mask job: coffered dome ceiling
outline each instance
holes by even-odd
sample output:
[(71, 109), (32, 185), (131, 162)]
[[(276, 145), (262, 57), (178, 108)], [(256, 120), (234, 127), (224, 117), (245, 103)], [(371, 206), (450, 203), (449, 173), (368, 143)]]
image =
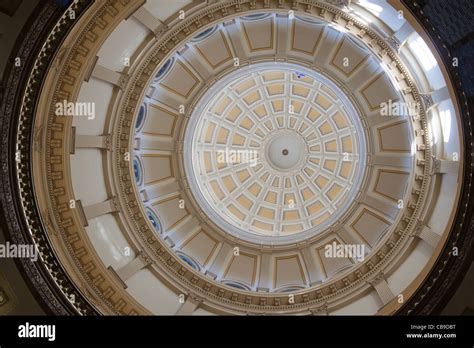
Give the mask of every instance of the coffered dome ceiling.
[[(40, 248), (44, 261), (48, 266), (48, 252), (54, 253), (58, 264), (69, 276), (73, 287), (57, 284), (79, 313), (126, 314), (393, 314), (400, 310), (424, 281), (444, 247), (458, 207), (464, 155), (460, 113), (447, 72), (428, 37), (397, 1), (355, 0), (348, 7), (333, 1), (242, 0), (238, 1), (124, 1), (70, 5), (79, 15), (47, 71), (36, 107), (31, 160), (36, 201), (50, 248)], [(74, 117), (57, 114), (57, 103), (75, 102)]]

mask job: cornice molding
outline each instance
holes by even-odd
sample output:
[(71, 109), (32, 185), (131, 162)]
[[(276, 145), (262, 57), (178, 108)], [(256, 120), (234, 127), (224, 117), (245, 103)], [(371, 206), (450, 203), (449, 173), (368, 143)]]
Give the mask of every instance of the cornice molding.
[[(27, 143), (31, 140), (33, 115), (36, 101), (40, 95), (33, 93), (23, 106), (27, 122), (22, 123), (22, 136), (25, 142), (23, 147), (18, 149), (21, 153), (22, 164), (21, 173), (17, 178), (16, 172), (15, 153), (17, 138), (16, 133), (24, 89), (28, 82), (32, 83), (29, 91), (34, 92), (33, 86), (39, 86), (51, 62), (50, 57), (54, 55), (61, 42), (75, 22), (65, 15), (64, 9), (59, 8), (50, 2), (41, 2), (25, 25), (25, 29), (20, 35), (10, 58), (12, 63), (15, 57), (20, 58), (21, 65), (17, 67), (10, 63), (10, 73), (5, 80), (6, 86), (2, 99), (2, 111), (0, 117), (0, 128), (2, 143), (0, 156), (2, 176), (0, 188), (0, 199), (2, 211), (2, 217), (5, 221), (6, 232), (15, 244), (38, 244), (30, 233), (27, 220), (36, 221), (33, 225), (41, 239), (44, 246), (44, 252), (53, 254), (51, 247), (45, 239), (45, 235), (40, 216), (34, 201), (34, 194), (31, 182), (32, 178), (31, 169), (29, 165), (29, 147)], [(55, 258), (49, 258), (49, 264), (39, 262), (35, 263), (28, 259), (20, 259), (15, 262), (23, 271), (22, 275), (45, 309), (49, 312), (62, 315), (77, 314), (76, 308), (81, 307), (86, 313), (95, 313), (77, 290), (74, 284)], [(69, 293), (77, 295), (78, 307), (72, 306), (58, 287), (58, 281), (65, 288), (69, 288)], [(91, 1), (81, 1), (73, 5), (78, 18), (83, 12)], [(29, 198), (29, 211), (24, 211), (20, 198), (20, 193), (18, 189), (18, 181), (22, 182), (21, 189), (21, 194)], [(51, 35), (51, 30), (56, 27), (58, 29), (55, 35)], [(45, 41), (50, 45), (44, 46)], [(38, 66), (38, 59), (42, 62)], [(56, 279), (51, 275), (56, 274)]]

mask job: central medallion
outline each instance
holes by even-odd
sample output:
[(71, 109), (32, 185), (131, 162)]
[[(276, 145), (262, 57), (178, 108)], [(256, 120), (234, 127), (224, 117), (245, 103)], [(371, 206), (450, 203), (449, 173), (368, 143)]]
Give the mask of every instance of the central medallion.
[(301, 170), (307, 160), (308, 152), (308, 147), (303, 137), (296, 132), (291, 130), (280, 130), (270, 137), (269, 140), (264, 147), (265, 158), (269, 165), (277, 171), (285, 172)]
[(365, 170), (365, 139), (358, 115), (350, 100), (334, 82), (318, 72), (291, 63), (258, 63), (236, 69), (226, 74), (211, 86), (199, 99), (188, 122), (184, 138), (184, 168), (191, 193), (202, 212), (225, 233), (250, 242), (261, 244), (284, 244), (302, 240), (320, 232), (332, 224), (349, 208), (358, 189)]

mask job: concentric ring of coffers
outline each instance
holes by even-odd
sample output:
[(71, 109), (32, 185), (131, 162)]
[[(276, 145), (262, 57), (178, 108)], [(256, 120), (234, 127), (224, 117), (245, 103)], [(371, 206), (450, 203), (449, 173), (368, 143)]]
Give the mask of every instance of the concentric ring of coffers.
[(192, 193), (208, 216), (225, 231), (243, 239), (249, 239), (255, 243), (289, 243), (297, 239), (303, 240), (332, 224), (344, 213), (360, 189), (365, 167), (365, 157), (358, 154), (365, 154), (365, 135), (358, 113), (349, 100), (330, 80), (300, 65), (284, 63), (258, 63), (239, 68), (224, 76), (201, 97), (187, 125), (184, 149), (185, 169)]
[[(174, 14), (156, 41), (148, 36), (144, 12), (159, 17), (159, 6), (151, 1), (132, 11), (129, 20), (122, 20), (97, 53), (99, 59), (88, 81), (83, 83), (77, 101), (94, 101), (97, 106), (96, 119), (74, 118), (75, 151), (70, 157), (73, 194), (82, 203), (85, 234), (101, 262), (81, 266), (86, 273), (107, 268), (101, 277), (116, 277), (127, 286), (123, 292), (151, 312), (173, 314), (182, 305), (172, 299), (183, 293), (198, 300), (200, 312), (252, 313), (273, 312), (288, 313), (316, 311), (339, 313), (373, 313), (394, 300), (395, 296), (412, 284), (442, 242), (456, 203), (456, 168), (448, 169), (454, 164), (442, 162), (437, 170), (431, 163), (432, 157), (446, 159), (461, 151), (456, 122), (448, 132), (445, 125), (454, 121), (456, 113), (441, 91), (444, 80), (429, 81), (422, 71), (437, 71), (428, 57), (417, 62), (411, 51), (423, 46), (409, 24), (394, 24), (397, 13), (387, 5), (376, 14), (378, 8), (354, 6), (350, 15), (324, 3), (283, 3), (283, 8), (257, 1), (238, 5), (224, 2), (204, 8), (189, 6), (183, 19)], [(242, 67), (251, 60), (291, 62), (330, 76), (366, 120), (361, 119), (362, 125), (370, 134), (366, 140), (367, 163), (374, 173), (365, 177), (364, 190), (353, 200), (357, 207), (343, 224), (335, 224), (325, 233), (289, 246), (271, 246), (268, 252), (219, 230), (193, 200), (180, 157), (183, 153), (184, 124), (191, 116), (200, 92), (234, 63), (237, 56)], [(432, 103), (424, 104), (419, 117), (407, 117), (406, 113), (382, 117), (382, 103), (393, 101), (420, 102), (419, 91), (426, 95), (432, 90)], [(362, 20), (357, 11), (376, 24), (383, 19), (397, 39), (412, 35), (396, 56), (397, 50), (388, 46)], [(342, 245), (363, 245), (361, 257), (334, 257)], [(132, 44), (136, 52), (130, 68), (122, 67), (121, 54), (129, 51)], [(119, 82), (106, 71), (121, 71), (128, 78)], [(72, 247), (71, 259), (88, 251)], [(149, 291), (143, 294), (143, 287), (159, 292), (163, 303)], [(58, 191), (62, 184), (47, 172)], [(423, 112), (430, 105), (429, 126)], [(326, 254), (325, 246), (333, 247), (334, 255)], [(79, 231), (74, 236), (76, 242), (85, 235)], [(412, 74), (416, 74), (417, 88), (413, 83)], [(403, 67), (400, 58), (408, 65), (409, 71)], [(51, 209), (58, 209), (53, 201)], [(62, 131), (56, 126), (56, 135)]]

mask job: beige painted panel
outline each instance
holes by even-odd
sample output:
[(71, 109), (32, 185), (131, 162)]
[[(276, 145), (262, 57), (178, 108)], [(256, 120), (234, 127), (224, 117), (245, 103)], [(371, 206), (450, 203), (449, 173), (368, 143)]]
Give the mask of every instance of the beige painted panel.
[(406, 172), (387, 169), (379, 169), (378, 171), (374, 189), (374, 191), (383, 196), (391, 200), (396, 201), (403, 198), (404, 191), (410, 174)]
[(332, 59), (333, 53), (337, 44), (341, 38), (344, 34), (334, 28), (329, 26), (325, 26), (325, 29), (322, 35), (321, 41), (318, 45), (317, 49), (316, 62), (322, 66), (328, 65)]
[(232, 53), (228, 42), (225, 36), (222, 31), (219, 31), (210, 37), (203, 41), (195, 45), (195, 48), (204, 59), (212, 68), (216, 68), (225, 63), (232, 60)]
[(142, 132), (148, 134), (173, 137), (178, 115), (160, 106), (153, 104), (149, 104), (148, 109), (146, 120)]
[(244, 253), (240, 252), (240, 256), (233, 256), (230, 261), (224, 273), (224, 279), (227, 279), (240, 281), (252, 286), (254, 285), (256, 279), (257, 261), (257, 256)]
[(292, 256), (279, 257), (275, 258), (274, 275), (274, 288), (280, 288), (284, 286), (291, 285), (306, 285), (306, 278), (302, 263), (298, 255), (290, 255)]
[(163, 155), (142, 155), (141, 159), (143, 166), (144, 177), (144, 181), (145, 185), (153, 184), (173, 177), (173, 173), (171, 165), (171, 156)]
[(313, 25), (300, 20), (294, 20), (292, 28), (292, 44), (291, 49), (300, 52), (311, 55), (314, 55), (320, 40), (323, 35), (324, 30), (324, 26), (320, 25)]
[(247, 45), (250, 51), (269, 50), (274, 49), (274, 21), (273, 17), (264, 20), (254, 21), (242, 21), (242, 27)]
[(366, 52), (350, 39), (346, 37), (344, 37), (339, 44), (335, 54), (332, 60), (332, 65), (339, 69), (341, 71), (347, 76), (351, 75), (353, 71), (363, 64), (365, 60), (368, 56), (368, 53)]
[(362, 63), (360, 68), (350, 76), (349, 80), (345, 83), (347, 88), (351, 90), (358, 90), (361, 86), (365, 86), (369, 78), (373, 76), (377, 76), (383, 72), (379, 62), (373, 57), (370, 56)]
[(184, 208), (179, 208), (179, 201), (181, 200), (181, 196), (175, 196), (158, 202), (153, 204), (153, 207), (161, 221), (164, 231), (168, 231), (171, 229), (184, 219), (190, 213)]
[(378, 128), (378, 137), (380, 150), (384, 152), (410, 152), (411, 150), (410, 134), (408, 122), (404, 120), (395, 123)]
[(363, 97), (367, 103), (370, 111), (373, 111), (379, 109), (381, 103), (388, 103), (390, 99), (392, 102), (397, 101), (399, 97), (391, 83), (390, 79), (385, 73), (381, 73), (368, 83), (361, 91)]
[(358, 217), (352, 222), (351, 226), (358, 234), (363, 240), (366, 243), (372, 248), (381, 236), (386, 229), (390, 226), (390, 223), (382, 217), (378, 215), (374, 212), (364, 208), (360, 213)]
[(196, 87), (198, 86), (199, 80), (197, 76), (192, 72), (190, 68), (186, 66), (183, 62), (177, 61), (173, 66), (171, 70), (167, 75), (164, 80), (160, 85), (170, 92), (187, 99)]
[(184, 242), (181, 248), (186, 253), (191, 256), (201, 264), (205, 267), (210, 260), (218, 244), (218, 242), (208, 234), (201, 229), (198, 233), (194, 234), (191, 238)]

